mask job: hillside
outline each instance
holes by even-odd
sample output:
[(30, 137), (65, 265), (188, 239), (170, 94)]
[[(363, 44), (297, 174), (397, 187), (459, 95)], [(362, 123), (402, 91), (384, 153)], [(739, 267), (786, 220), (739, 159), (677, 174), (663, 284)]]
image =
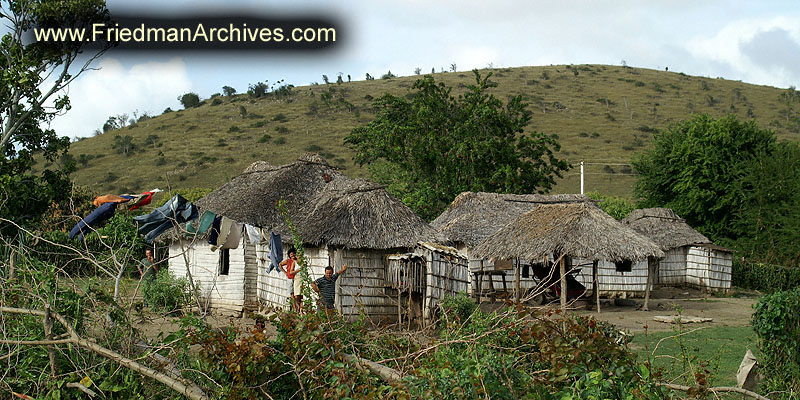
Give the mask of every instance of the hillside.
[[(350, 176), (367, 177), (369, 172), (353, 164), (351, 152), (342, 140), (354, 127), (372, 120), (371, 100), (387, 92), (399, 95), (408, 94), (416, 76), (296, 87), (289, 96), (254, 99), (245, 94), (207, 99), (199, 107), (165, 114), (73, 143), (69, 153), (79, 161), (74, 180), (99, 192), (136, 192), (153, 188), (217, 187), (238, 174), (253, 161), (264, 160), (274, 164), (285, 164), (306, 151), (316, 151)], [(586, 190), (597, 190), (609, 194), (630, 196), (634, 179), (629, 166), (621, 165), (650, 145), (653, 132), (697, 112), (706, 112), (714, 116), (734, 113), (742, 119), (755, 118), (761, 127), (772, 129), (782, 140), (800, 140), (799, 102), (786, 101), (788, 90), (727, 80), (690, 76), (679, 73), (606, 65), (553, 66), (494, 69), (493, 79), (500, 85), (491, 92), (502, 99), (521, 94), (530, 105), (533, 116), (530, 129), (558, 135), (562, 147), (560, 156), (569, 160), (574, 166), (554, 189), (557, 194), (579, 192), (579, 162), (586, 160)], [(436, 73), (435, 80), (454, 87), (454, 95), (465, 85), (474, 83), (473, 73), (468, 72)], [(135, 149), (123, 155), (113, 147), (117, 136), (130, 136)]]

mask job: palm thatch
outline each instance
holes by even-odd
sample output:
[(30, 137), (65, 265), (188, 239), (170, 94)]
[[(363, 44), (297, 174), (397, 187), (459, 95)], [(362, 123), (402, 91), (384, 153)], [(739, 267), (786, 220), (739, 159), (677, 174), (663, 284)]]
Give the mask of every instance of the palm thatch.
[(422, 241), (441, 241), (442, 236), (420, 217), (399, 200), (389, 194), (383, 186), (370, 181), (358, 179), (337, 179), (312, 198), (299, 212), (300, 217), (295, 222), (305, 242), (317, 245), (325, 244), (350, 248), (359, 248), (382, 249), (411, 247)]
[(655, 243), (614, 219), (591, 202), (559, 204), (540, 204), (487, 238), (472, 250), (474, 255), (481, 258), (534, 260), (555, 254), (591, 260), (606, 260), (616, 262), (626, 260), (636, 261), (652, 256), (661, 258), (664, 254)]
[(197, 206), (202, 210), (209, 210), (237, 221), (269, 229), (282, 225), (284, 221), (277, 208), (278, 201), (284, 198), (290, 218), (296, 219), (298, 210), (316, 194), (322, 190), (328, 183), (347, 178), (328, 164), (323, 158), (314, 153), (306, 153), (295, 162), (281, 166), (273, 166), (263, 161), (251, 164), (243, 173), (196, 202)]
[(538, 204), (587, 202), (592, 200), (583, 195), (573, 194), (545, 195), (535, 194), (504, 194), (480, 192), (464, 192), (457, 196), (448, 208), (430, 224), (436, 229), (443, 233), (450, 242), (462, 242), (469, 247), (473, 247), (477, 245), (487, 237), (533, 208)]
[(671, 249), (688, 245), (703, 244), (709, 244), (712, 242), (703, 235), (692, 228), (672, 210), (668, 208), (649, 208), (635, 210), (627, 217), (621, 221), (624, 224), (654, 241), (664, 251)]

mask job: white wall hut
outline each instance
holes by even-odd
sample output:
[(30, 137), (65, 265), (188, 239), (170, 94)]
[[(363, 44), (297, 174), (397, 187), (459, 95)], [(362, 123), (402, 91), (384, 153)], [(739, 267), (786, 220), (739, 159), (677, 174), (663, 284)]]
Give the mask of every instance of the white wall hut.
[[(591, 260), (593, 264), (593, 292), (597, 299), (601, 290), (597, 287), (603, 283), (597, 267), (600, 260), (620, 263), (648, 259), (652, 260), (665, 256), (659, 247), (649, 239), (617, 221), (590, 202), (577, 203), (540, 204), (491, 235), (472, 250), (475, 257), (511, 260), (543, 260), (549, 257), (565, 261), (561, 263), (561, 276), (569, 267), (569, 260)], [(562, 307), (566, 302), (565, 291), (562, 290)]]
[[(309, 273), (312, 279), (324, 276), (324, 267), (333, 266), (337, 269), (346, 263), (349, 269), (338, 280), (336, 290), (336, 306), (344, 315), (355, 315), (362, 311), (374, 319), (397, 318), (396, 290), (385, 280), (389, 255), (431, 251), (426, 260), (429, 264), (439, 257), (454, 257), (441, 250), (427, 250), (417, 243), (424, 241), (440, 241), (441, 235), (381, 186), (369, 181), (348, 178), (337, 171), (316, 154), (307, 154), (295, 162), (284, 166), (273, 166), (262, 162), (254, 163), (243, 173), (197, 202), (199, 208), (260, 228), (263, 240), (255, 246), (245, 238), (239, 251), (231, 250), (231, 260), (236, 257), (236, 264), (231, 264), (231, 276), (235, 268), (241, 269), (234, 275), (241, 278), (231, 285), (231, 291), (202, 288), (212, 296), (212, 304), (241, 304), (256, 303), (262, 306), (285, 307), (289, 293), (288, 280), (278, 271), (266, 272), (269, 254), (268, 233), (281, 233), (286, 252), (291, 241), (289, 231), (276, 206), (280, 198), (285, 201), (288, 215), (299, 231), (310, 267)], [(176, 250), (181, 246), (188, 249), (187, 255), (197, 260), (197, 270), (220, 271), (214, 267), (219, 261), (205, 255), (208, 245), (193, 245), (185, 240), (172, 243)], [(179, 257), (172, 257), (176, 262), (175, 276), (184, 275), (186, 269)], [(465, 260), (459, 264), (466, 271)], [(457, 280), (464, 273), (452, 277)], [(215, 282), (221, 282), (218, 275)]]
[[(503, 290), (510, 291), (515, 288), (517, 263), (502, 262), (495, 265), (494, 261), (474, 256), (471, 250), (486, 238), (539, 204), (576, 203), (591, 201), (587, 196), (575, 194), (542, 195), (538, 194), (504, 194), (481, 192), (465, 192), (458, 195), (446, 210), (430, 224), (444, 235), (452, 245), (468, 257), (470, 273), (470, 293), (476, 295), (479, 290), (478, 286), (479, 280), (483, 292), (499, 291)], [(536, 281), (526, 266), (528, 260), (523, 260), (519, 263), (520, 269), (520, 287), (523, 292), (536, 287)]]
[(665, 257), (659, 261), (656, 267), (655, 284), (663, 286), (679, 285), (688, 285), (714, 291), (725, 291), (731, 288), (731, 280), (733, 255), (731, 250), (715, 245), (707, 238), (692, 228), (672, 210), (667, 208), (636, 209), (621, 222), (653, 240), (664, 251)]

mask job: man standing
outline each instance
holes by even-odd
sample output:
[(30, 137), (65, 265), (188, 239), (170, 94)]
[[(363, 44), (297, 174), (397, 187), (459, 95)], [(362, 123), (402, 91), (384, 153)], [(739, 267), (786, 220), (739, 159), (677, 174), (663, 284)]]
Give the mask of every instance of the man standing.
[(139, 273), (143, 280), (147, 283), (152, 282), (155, 278), (158, 271), (158, 267), (155, 263), (152, 252), (152, 249), (148, 248), (145, 251), (145, 258), (142, 259), (137, 266)]
[(312, 283), (312, 287), (320, 296), (322, 302), (327, 310), (334, 310), (335, 292), (335, 284), (340, 274), (347, 270), (347, 266), (343, 265), (341, 270), (337, 273), (334, 273), (333, 267), (329, 266), (325, 268), (325, 274), (323, 277), (319, 278)]

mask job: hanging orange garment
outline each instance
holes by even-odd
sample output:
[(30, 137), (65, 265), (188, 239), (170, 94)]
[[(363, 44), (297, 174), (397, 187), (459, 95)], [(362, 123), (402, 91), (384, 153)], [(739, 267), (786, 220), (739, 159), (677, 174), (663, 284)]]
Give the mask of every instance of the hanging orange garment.
[(97, 207), (105, 203), (121, 203), (128, 202), (129, 199), (119, 196), (111, 194), (99, 196), (94, 199), (93, 204)]

